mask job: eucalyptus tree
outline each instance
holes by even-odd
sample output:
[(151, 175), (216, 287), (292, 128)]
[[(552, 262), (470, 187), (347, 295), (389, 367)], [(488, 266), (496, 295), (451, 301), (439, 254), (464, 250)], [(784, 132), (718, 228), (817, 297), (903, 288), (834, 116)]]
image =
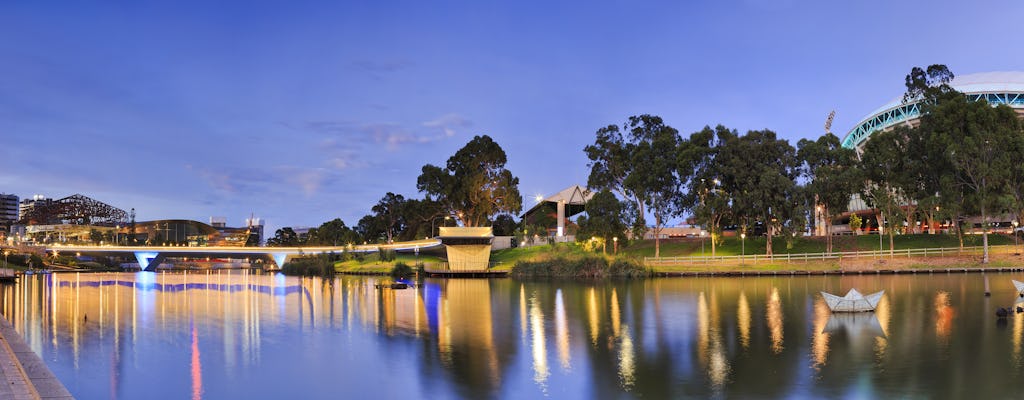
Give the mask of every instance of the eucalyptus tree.
[(825, 218), (826, 244), (826, 252), (831, 253), (833, 249), (832, 232), (832, 219), (847, 211), (851, 195), (859, 191), (864, 181), (860, 177), (856, 152), (852, 149), (842, 147), (840, 139), (830, 132), (816, 140), (801, 139), (798, 143), (797, 156), (801, 175), (807, 180), (805, 188), (808, 195), (813, 198), (812, 207), (820, 207)]
[(725, 142), (717, 159), (723, 174), (722, 183), (732, 194), (732, 206), (733, 214), (744, 228), (759, 221), (766, 229), (766, 255), (772, 255), (772, 239), (775, 234), (794, 213), (792, 209), (796, 203), (797, 188), (796, 184), (797, 168), (796, 150), (785, 139), (778, 139), (775, 132), (768, 130), (748, 131), (745, 135)]
[(504, 150), (487, 135), (475, 137), (448, 159), (445, 168), (428, 164), (423, 167), (421, 175), (417, 178), (417, 189), (445, 205), (451, 216), (461, 221), (464, 226), (473, 227), (487, 223), (493, 215), (501, 213), (519, 213), (522, 208), (522, 198), (518, 189), (519, 180), (505, 166), (507, 159)]
[(660, 117), (645, 114), (631, 117), (621, 128), (613, 124), (598, 130), (594, 145), (587, 146), (584, 150), (590, 160), (588, 166), (592, 169), (587, 183), (591, 189), (615, 191), (631, 202), (638, 212), (634, 226), (643, 225), (644, 216), (648, 210), (654, 216), (655, 257), (660, 256), (660, 234), (664, 223), (670, 218), (678, 214), (678, 201), (680, 181), (677, 172), (677, 152), (681, 142), (678, 131), (664, 123)]
[(980, 213), (982, 223), (984, 263), (989, 262), (988, 241), (988, 218), (997, 208), (1002, 197), (1007, 194), (1012, 172), (1019, 160), (1012, 151), (1021, 133), (1020, 124), (1015, 113), (1010, 107), (1003, 105), (993, 107), (983, 101), (970, 101), (964, 96), (954, 96), (940, 101), (923, 116), (919, 129), (934, 136), (945, 136), (946, 154), (955, 174), (955, 184), (962, 188), (971, 202), (972, 210)]
[[(893, 130), (876, 133), (866, 143), (861, 157), (860, 166), (866, 182), (862, 189), (862, 197), (868, 205), (880, 212), (876, 217), (880, 228), (885, 230), (889, 235), (890, 255), (893, 251), (895, 229), (903, 224), (901, 205), (907, 200), (905, 188), (908, 175), (904, 173), (906, 169), (907, 153), (907, 143), (905, 139), (909, 128), (901, 126)], [(879, 234), (884, 234), (880, 229)]]
[(403, 213), (405, 209), (405, 198), (401, 195), (388, 192), (371, 209), (375, 217), (379, 219), (381, 225), (384, 229), (384, 233), (387, 243), (393, 243), (395, 235), (403, 231), (406, 224)]
[(680, 198), (680, 209), (688, 210), (708, 231), (711, 237), (711, 254), (715, 257), (717, 244), (721, 241), (721, 225), (724, 218), (729, 214), (731, 201), (729, 193), (722, 185), (721, 177), (725, 176), (720, 164), (716, 161), (724, 143), (737, 137), (737, 132), (718, 124), (714, 129), (706, 126), (700, 131), (691, 134), (686, 146), (679, 151), (678, 166), (680, 176), (690, 176), (683, 183), (683, 189)]

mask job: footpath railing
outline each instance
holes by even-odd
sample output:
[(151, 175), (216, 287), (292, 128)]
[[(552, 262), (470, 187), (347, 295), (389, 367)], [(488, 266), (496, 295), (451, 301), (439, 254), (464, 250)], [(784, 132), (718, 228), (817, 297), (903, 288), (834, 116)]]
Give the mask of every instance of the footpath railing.
[[(833, 260), (873, 258), (885, 258), (936, 257), (957, 255), (958, 256), (981, 256), (984, 250), (982, 246), (970, 246), (972, 247), (924, 248), (900, 249), (891, 251), (887, 249), (881, 250), (846, 252), (818, 253), (789, 253), (769, 255), (762, 254), (719, 256), (654, 257), (644, 257), (644, 265), (649, 266), (669, 266), (736, 265), (766, 263), (786, 263)], [(990, 253), (998, 254), (1019, 253), (1022, 247), (1013, 245), (988, 246)]]

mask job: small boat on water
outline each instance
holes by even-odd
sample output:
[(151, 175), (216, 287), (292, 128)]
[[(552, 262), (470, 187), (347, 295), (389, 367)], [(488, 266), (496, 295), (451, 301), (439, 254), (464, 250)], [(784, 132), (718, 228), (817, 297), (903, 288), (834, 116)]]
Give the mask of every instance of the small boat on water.
[(1018, 294), (1024, 294), (1024, 282), (1022, 282), (1015, 280), (1011, 279), (1011, 281), (1015, 287)]
[(855, 289), (851, 289), (846, 295), (841, 297), (825, 292), (820, 292), (832, 312), (861, 312), (874, 311), (884, 293), (884, 290), (866, 296), (860, 293)]

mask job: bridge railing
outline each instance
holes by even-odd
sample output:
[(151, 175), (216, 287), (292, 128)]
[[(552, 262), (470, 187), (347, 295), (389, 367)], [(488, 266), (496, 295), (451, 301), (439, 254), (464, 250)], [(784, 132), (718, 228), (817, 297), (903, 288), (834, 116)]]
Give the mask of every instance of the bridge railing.
[[(938, 257), (950, 255), (971, 256), (981, 256), (984, 250), (982, 246), (971, 246), (969, 247), (921, 248), (891, 250), (885, 249), (881, 250), (823, 253), (791, 253), (768, 255), (762, 254), (715, 256), (654, 257), (644, 257), (644, 263), (648, 266), (719, 266), (782, 262), (786, 263), (814, 261), (873, 258), (883, 258)], [(988, 246), (991, 253), (1019, 253), (1020, 247), (1013, 245)]]

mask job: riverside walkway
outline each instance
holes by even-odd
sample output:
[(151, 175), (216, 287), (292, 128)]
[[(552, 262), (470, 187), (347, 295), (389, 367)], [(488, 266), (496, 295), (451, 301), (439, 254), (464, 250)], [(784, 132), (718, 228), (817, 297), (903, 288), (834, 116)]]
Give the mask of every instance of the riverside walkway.
[(31, 350), (21, 336), (5, 318), (0, 315), (0, 380), (0, 399), (24, 400), (35, 399), (70, 399), (74, 398), (63, 385), (52, 373), (40, 357)]

